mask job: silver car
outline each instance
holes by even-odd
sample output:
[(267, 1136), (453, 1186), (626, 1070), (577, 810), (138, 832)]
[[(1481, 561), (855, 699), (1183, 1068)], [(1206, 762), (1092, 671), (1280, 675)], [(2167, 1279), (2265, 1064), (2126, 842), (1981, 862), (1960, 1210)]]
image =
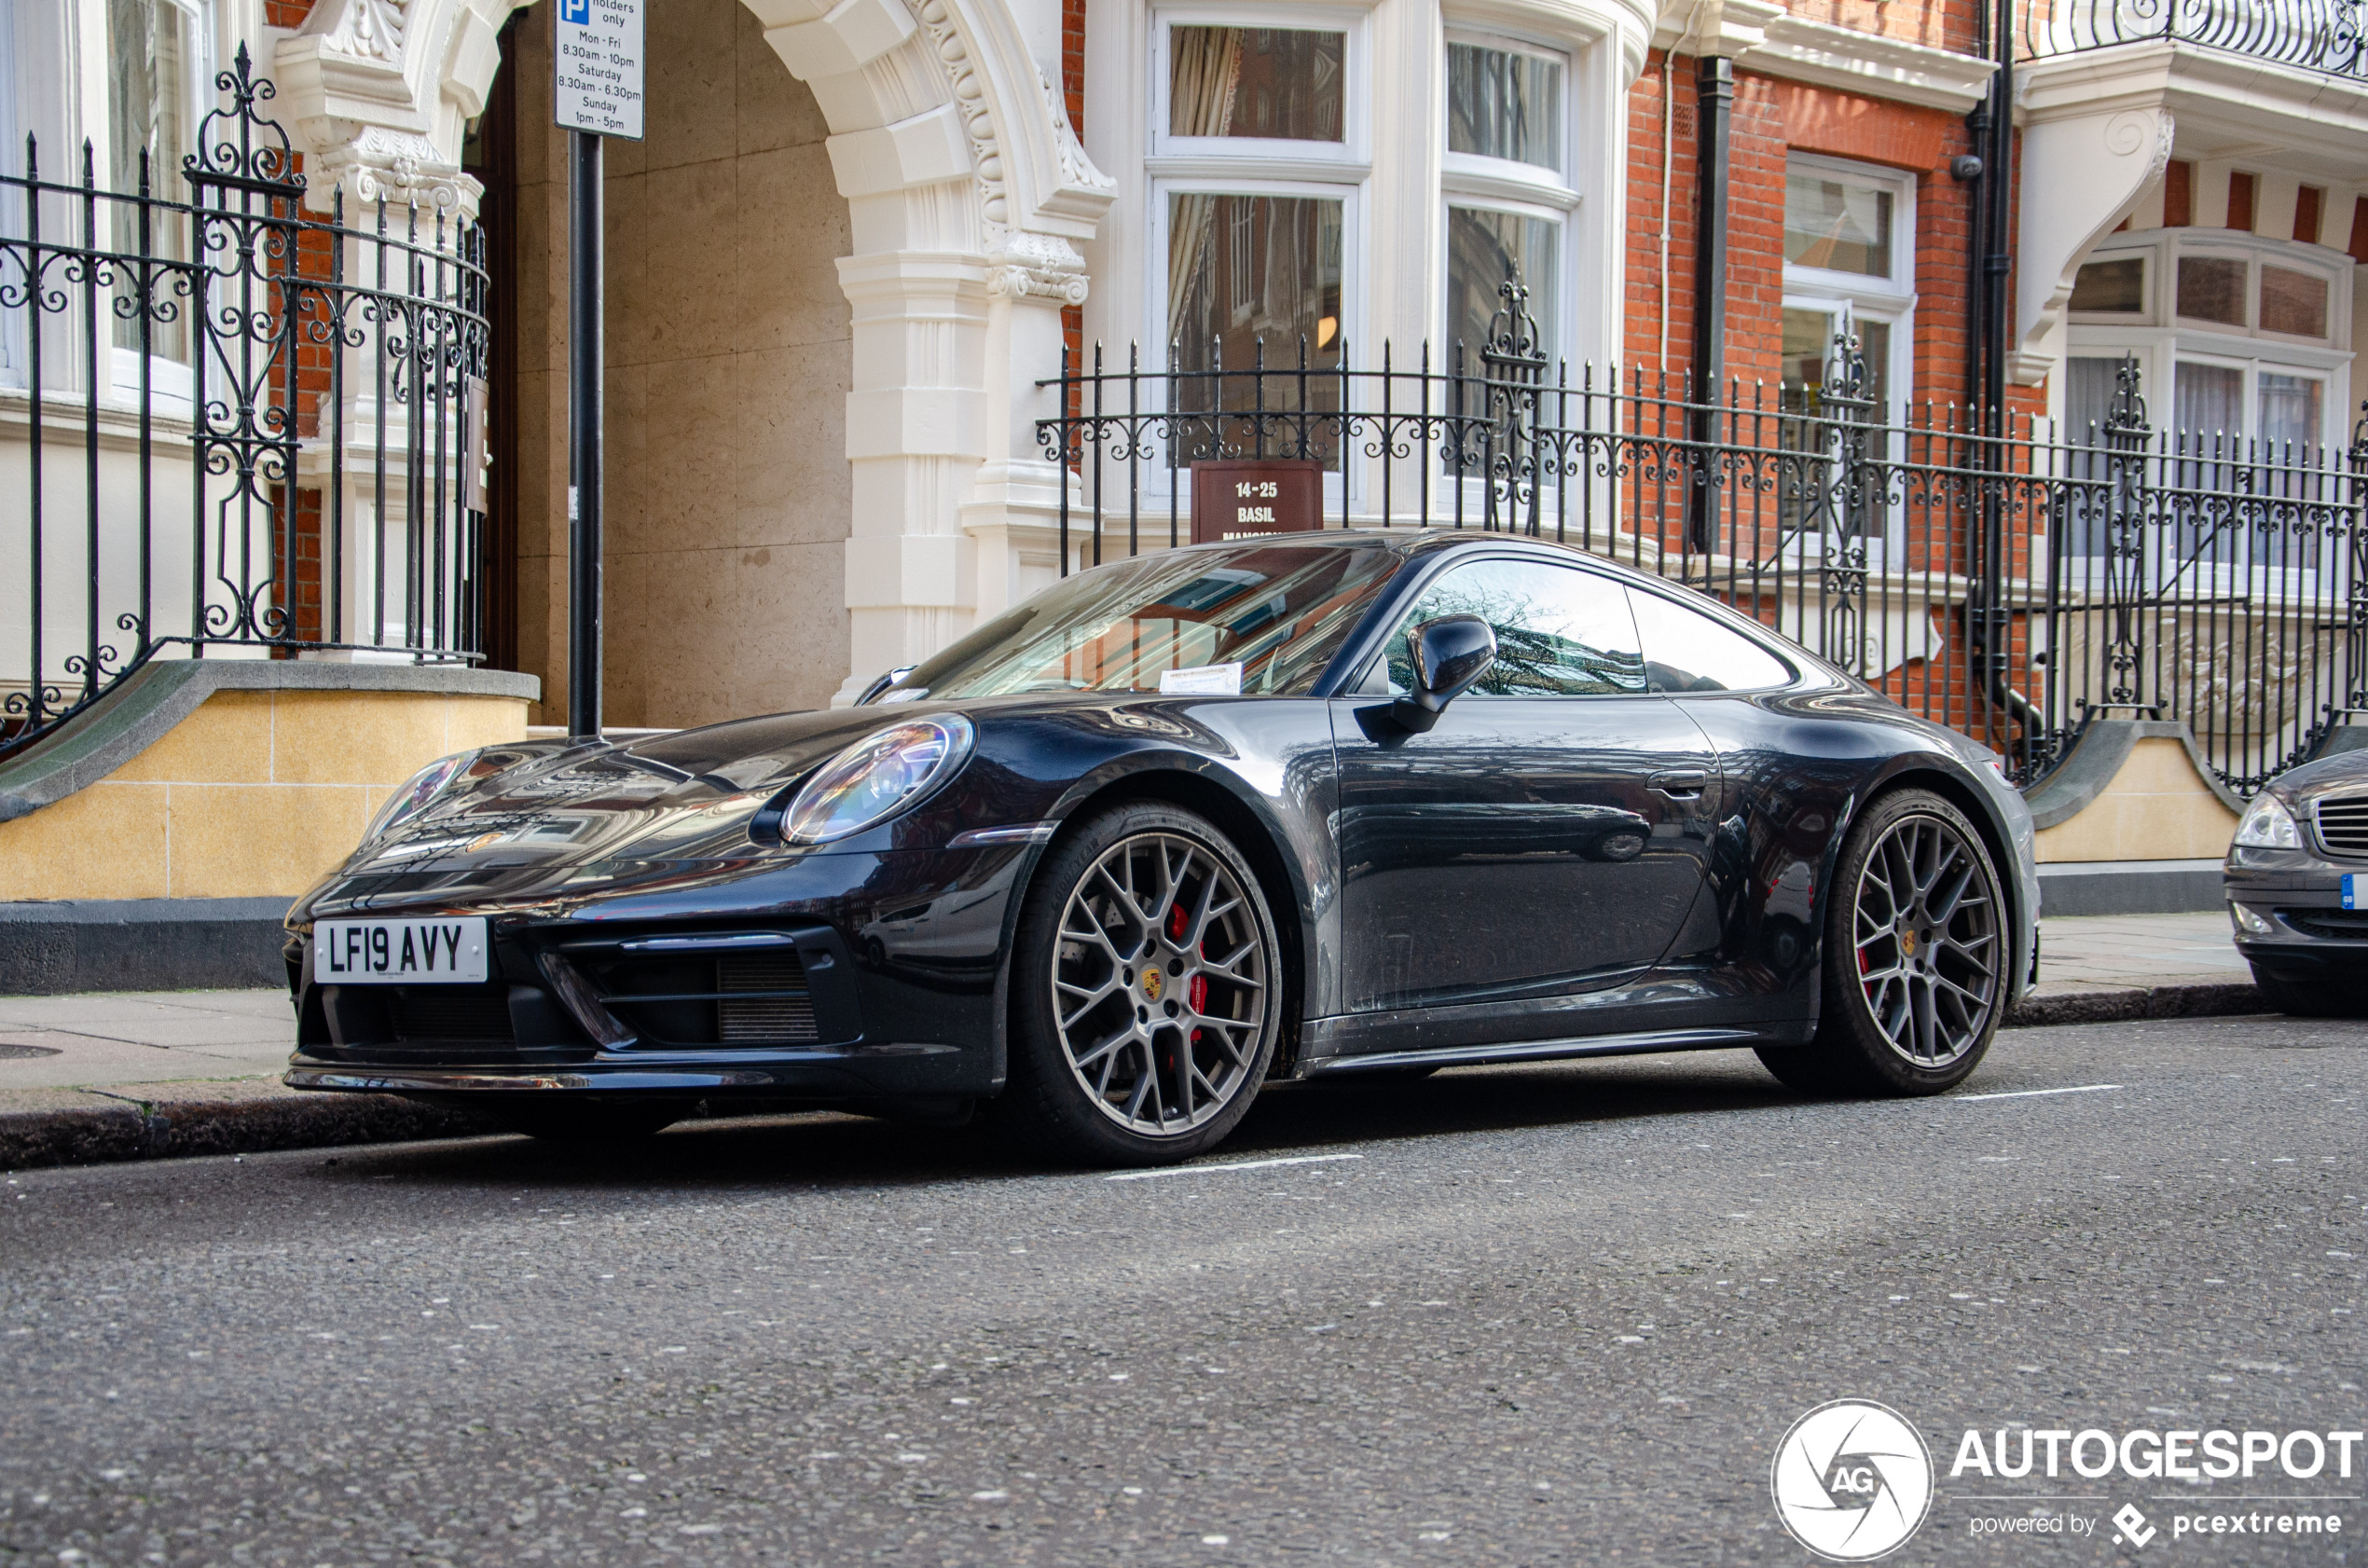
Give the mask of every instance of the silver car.
[(2368, 1016), (2368, 751), (2348, 751), (2306, 763), (2274, 779), (2258, 794), (2239, 824), (2224, 863), (2224, 887), (2237, 942), (2266, 997), (2283, 1012), (2312, 1016)]

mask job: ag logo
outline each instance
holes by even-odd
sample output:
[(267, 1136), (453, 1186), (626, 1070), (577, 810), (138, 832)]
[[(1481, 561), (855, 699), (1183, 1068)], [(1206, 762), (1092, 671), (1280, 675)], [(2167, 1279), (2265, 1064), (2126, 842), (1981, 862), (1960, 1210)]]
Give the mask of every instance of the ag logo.
[(1928, 1450), (1917, 1430), (1895, 1411), (1870, 1401), (1844, 1399), (1819, 1406), (1795, 1423), (1779, 1444), (1771, 1468), (1771, 1491), (1781, 1520), (1797, 1541), (1818, 1556), (1836, 1561), (1855, 1562), (1879, 1558), (1906, 1542), (1924, 1521), (1933, 1493), (1933, 1470)]

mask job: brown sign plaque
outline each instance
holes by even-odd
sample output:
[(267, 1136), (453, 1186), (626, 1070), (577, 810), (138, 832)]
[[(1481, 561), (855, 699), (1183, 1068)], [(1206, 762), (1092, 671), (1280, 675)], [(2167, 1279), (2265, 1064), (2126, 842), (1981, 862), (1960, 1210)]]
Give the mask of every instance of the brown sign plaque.
[(1281, 532), (1315, 530), (1321, 528), (1324, 468), (1313, 460), (1227, 460), (1192, 463), (1192, 541), (1195, 544)]

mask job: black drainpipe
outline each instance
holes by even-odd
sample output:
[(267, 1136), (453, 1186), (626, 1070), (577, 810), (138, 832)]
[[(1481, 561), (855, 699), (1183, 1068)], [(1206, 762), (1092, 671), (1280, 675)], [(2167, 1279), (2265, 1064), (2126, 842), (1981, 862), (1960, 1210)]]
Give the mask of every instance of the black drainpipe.
[(1716, 56), (1700, 58), (1698, 67), (1697, 182), (1698, 187), (1692, 386), (1697, 468), (1688, 522), (1689, 547), (1707, 554), (1715, 548), (1719, 494), (1713, 447), (1723, 437), (1718, 410), (1725, 379), (1724, 340), (1726, 336), (1732, 111), (1734, 78), (1731, 59)]
[[(2005, 438), (2012, 429), (2004, 406), (2005, 367), (2013, 331), (2008, 292), (2012, 248), (2013, 48), (2011, 0), (1995, 0), (1994, 9), (1979, 8), (1980, 47), (1996, 63), (1988, 94), (1966, 119), (1975, 152), (1971, 167), (1960, 159), (1956, 172), (1974, 175), (1968, 379), (1980, 432), (1991, 439), (1978, 447), (1975, 466), (2005, 471), (2009, 466)], [(2027, 697), (2011, 684), (2011, 613), (2007, 607), (2004, 477), (1982, 485), (1973, 557), (1968, 563), (1973, 587), (1965, 612), (1971, 652), (1994, 708), (2020, 722), (2028, 744), (2040, 717)], [(1992, 721), (1985, 740), (2010, 741)]]

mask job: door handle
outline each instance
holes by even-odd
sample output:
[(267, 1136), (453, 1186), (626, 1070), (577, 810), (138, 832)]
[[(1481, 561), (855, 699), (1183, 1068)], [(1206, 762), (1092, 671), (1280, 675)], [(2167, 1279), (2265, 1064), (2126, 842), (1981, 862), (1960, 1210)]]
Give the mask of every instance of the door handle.
[(1667, 770), (1654, 774), (1649, 781), (1652, 788), (1674, 800), (1693, 800), (1700, 797), (1710, 778), (1705, 769), (1690, 768)]

